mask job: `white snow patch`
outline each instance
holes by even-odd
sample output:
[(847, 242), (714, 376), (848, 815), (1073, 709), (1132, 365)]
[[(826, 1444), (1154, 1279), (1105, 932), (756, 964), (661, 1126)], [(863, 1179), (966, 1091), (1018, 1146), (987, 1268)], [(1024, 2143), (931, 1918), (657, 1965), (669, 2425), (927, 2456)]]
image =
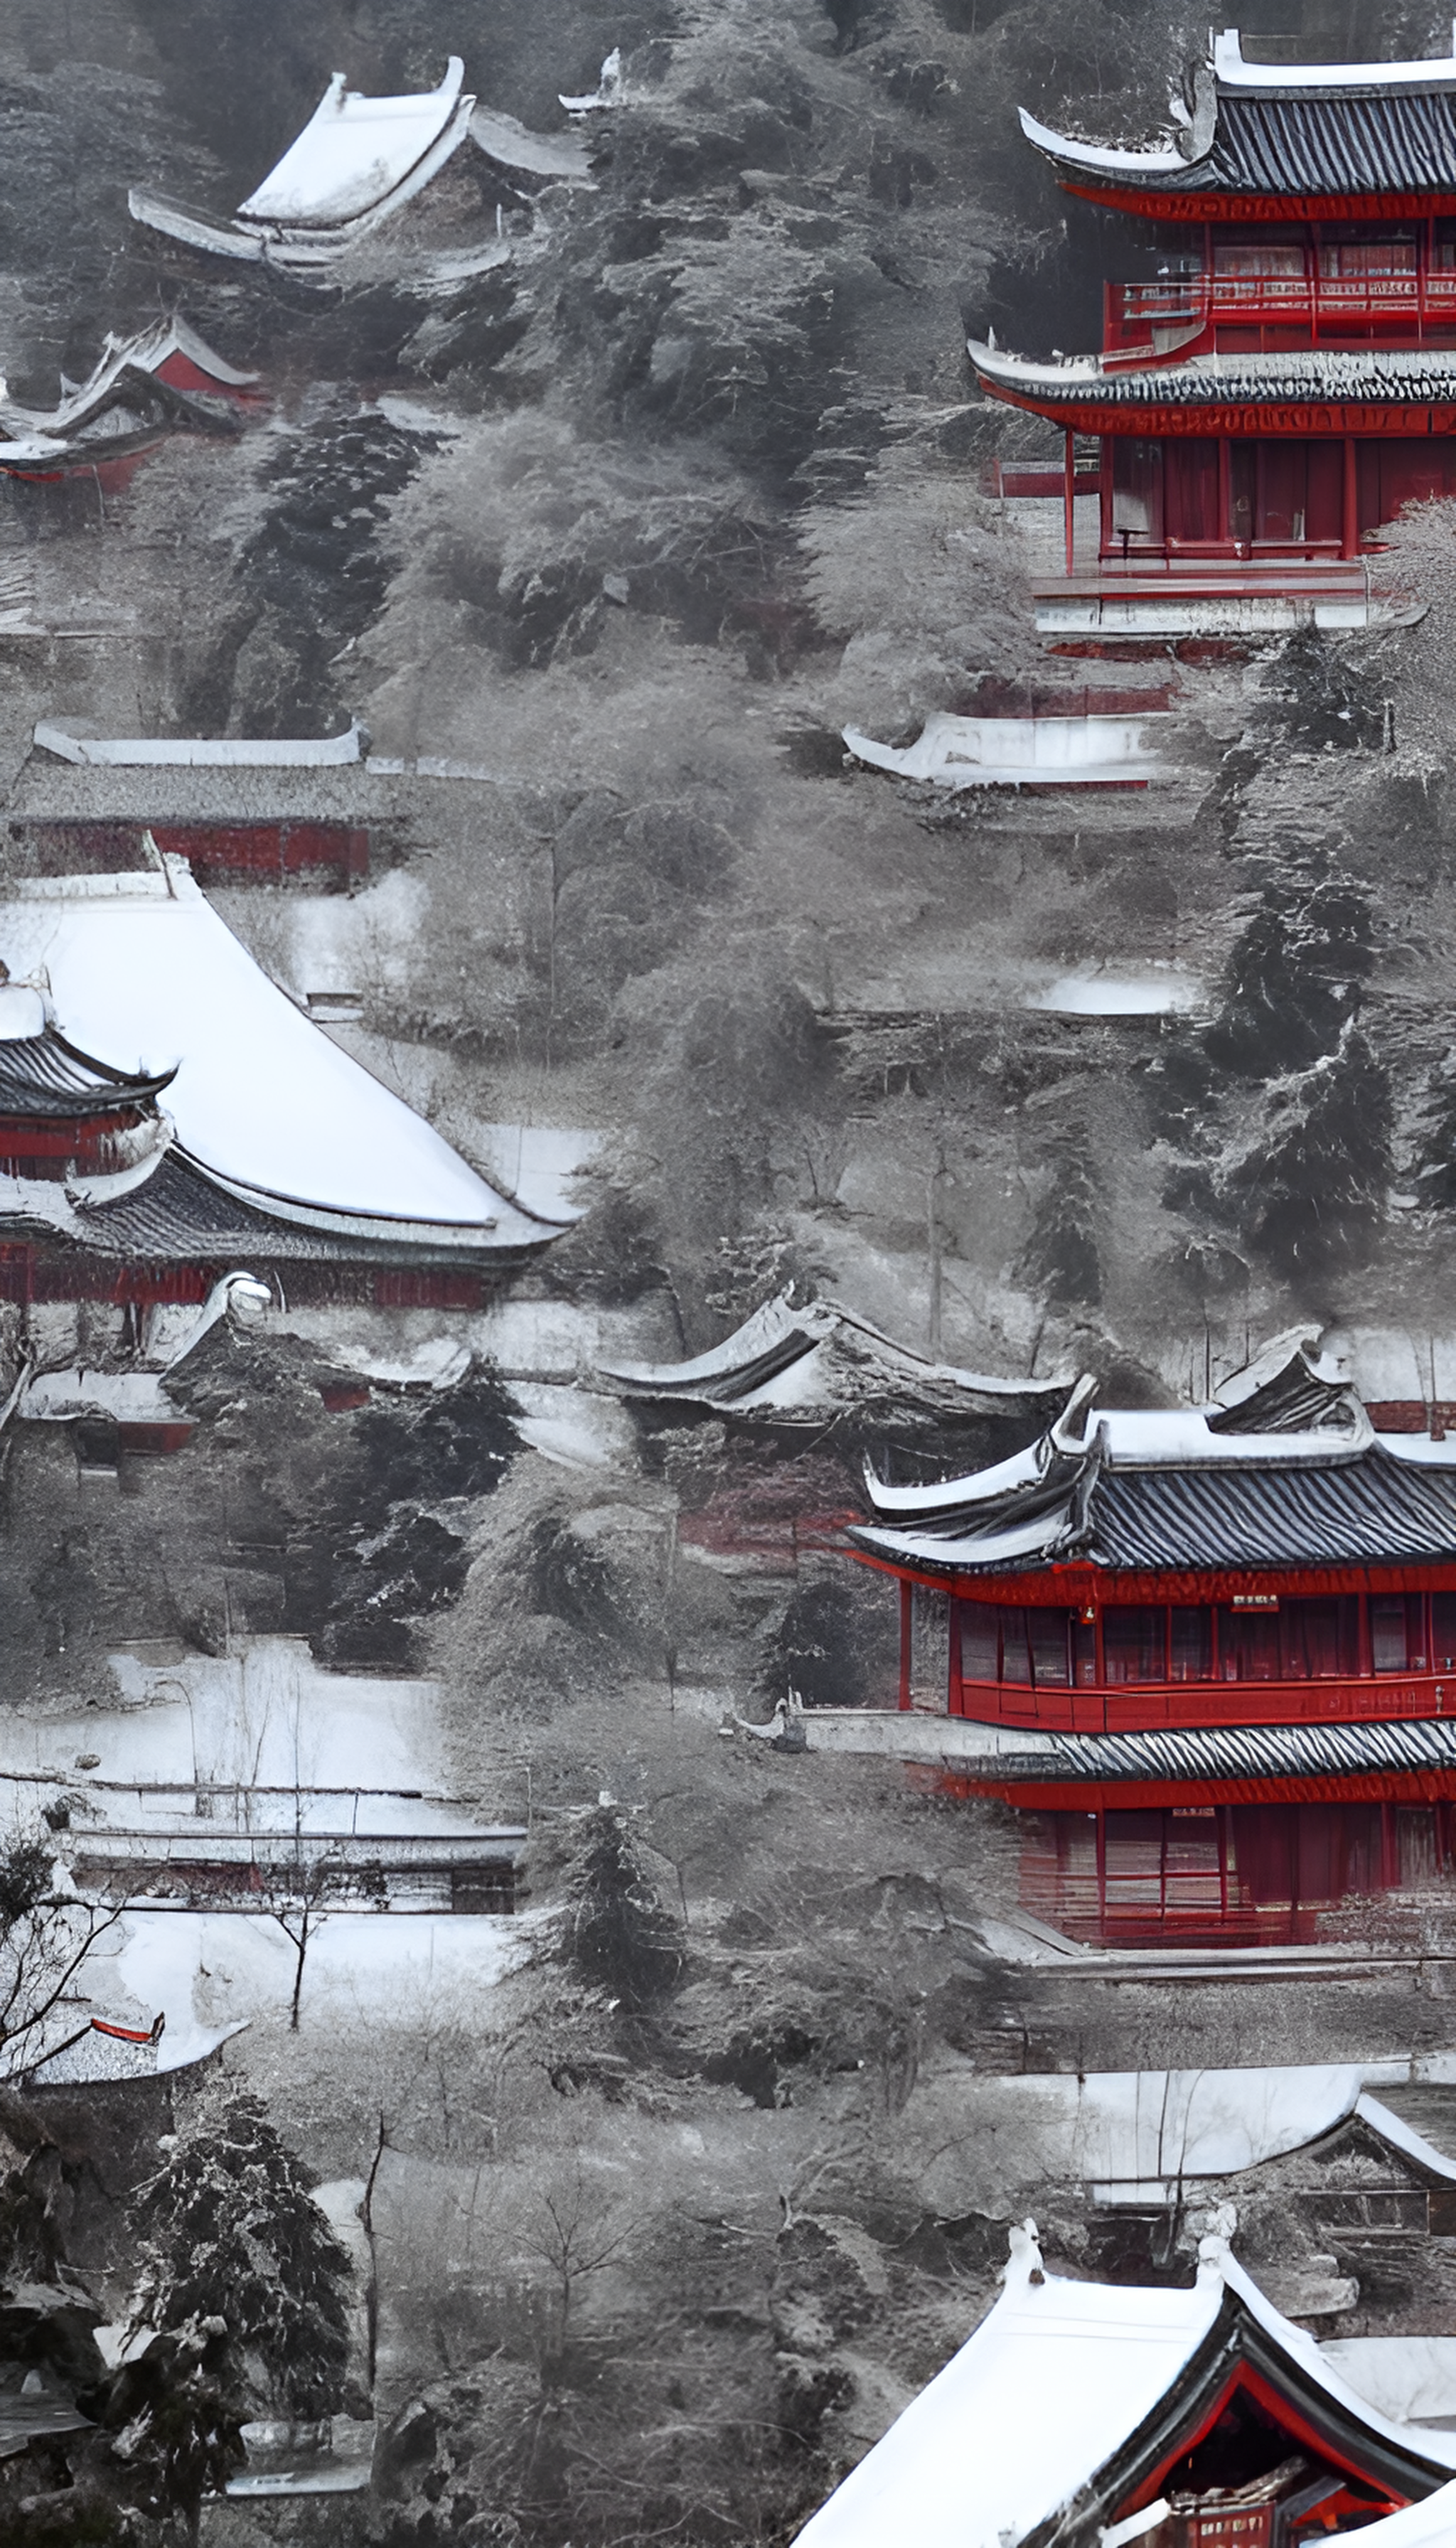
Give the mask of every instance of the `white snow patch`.
[[(178, 2064), (202, 2057), (233, 2027), (287, 2007), (293, 1989), (296, 1951), (277, 1923), (265, 1915), (129, 1909), (100, 1942), (85, 1967), (85, 1986), (99, 1999), (103, 1979), (140, 2008), (166, 2013), (166, 2054)], [(445, 1989), (473, 1997), (505, 1977), (528, 1954), (531, 1941), (523, 1924), (481, 1914), (405, 1915), (339, 1912), (319, 1923), (308, 1948), (302, 2023), (324, 2036), (351, 2017), (407, 2024), (428, 1995)]]
[(1207, 985), (1182, 970), (1169, 967), (1121, 976), (1100, 971), (1078, 972), (1060, 976), (1043, 990), (1028, 996), (1027, 1009), (1072, 1015), (1144, 1016), (1188, 1013), (1206, 1005)]
[(488, 1173), (524, 1209), (552, 1222), (569, 1222), (581, 1219), (585, 1207), (575, 1185), (580, 1173), (603, 1150), (606, 1138), (602, 1133), (583, 1128), (517, 1124), (486, 1124), (473, 1128), (472, 1146), (478, 1149)]
[(71, 1719), (0, 1716), (0, 1766), (19, 1772), (69, 1756), (67, 1749), (101, 1755), (97, 1775), (124, 1782), (232, 1783), (255, 1787), (359, 1789), (364, 1776), (370, 1790), (441, 1788), (446, 1776), (436, 1682), (329, 1675), (316, 1665), (304, 1638), (255, 1637), (243, 1651), (228, 1657), (189, 1656), (179, 1664), (152, 1666), (126, 1652), (109, 1659), (124, 1706), (114, 1712), (85, 1709)]
[(1321, 2352), (1358, 2394), (1381, 2412), (1398, 2421), (1456, 2418), (1456, 2337), (1420, 2335), (1337, 2339), (1321, 2344)]
[(616, 1469), (632, 1465), (635, 1455), (635, 1432), (622, 1407), (614, 1399), (566, 1385), (517, 1380), (510, 1383), (511, 1394), (523, 1411), (516, 1428), (525, 1442), (550, 1462), (575, 1469)]

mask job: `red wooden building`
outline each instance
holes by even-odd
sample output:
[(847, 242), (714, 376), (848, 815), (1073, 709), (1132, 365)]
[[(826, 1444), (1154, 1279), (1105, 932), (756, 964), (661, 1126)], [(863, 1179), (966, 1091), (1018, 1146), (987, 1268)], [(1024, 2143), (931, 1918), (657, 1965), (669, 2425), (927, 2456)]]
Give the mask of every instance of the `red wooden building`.
[[(987, 393), (1051, 420), (1065, 433), (1066, 573), (1085, 600), (1145, 604), (1184, 602), (1242, 602), (1245, 622), (1279, 625), (1304, 607), (1326, 625), (1359, 624), (1398, 605), (1371, 603), (1362, 570), (1378, 531), (1410, 500), (1456, 494), (1456, 56), (1398, 64), (1272, 66), (1245, 61), (1237, 32), (1227, 32), (1192, 72), (1167, 138), (1141, 149), (1108, 148), (1056, 133), (1023, 112), (1023, 130), (1069, 193), (1134, 217), (1157, 250), (1155, 277), (1106, 286), (1101, 353), (1035, 363), (973, 340), (969, 354)], [(1072, 537), (1078, 437), (1098, 438), (1098, 567), (1080, 569)]]
[(910, 1705), (917, 1586), (944, 1593), (949, 1615), (947, 1712), (965, 1722), (952, 1783), (1037, 1814), (1025, 1863), (1029, 1896), (1079, 1934), (1310, 1935), (1320, 1915), (1351, 1896), (1423, 1888), (1444, 1875), (1456, 1843), (1456, 1444), (1409, 1432), (1378, 1434), (1356, 1396), (1285, 1341), (1201, 1410), (1097, 1410), (1095, 1382), (1082, 1381), (1058, 1419), (1025, 1451), (971, 1475), (934, 1484), (868, 1483), (877, 1518), (851, 1533), (860, 1555), (898, 1577), (902, 1590), (901, 1705)]

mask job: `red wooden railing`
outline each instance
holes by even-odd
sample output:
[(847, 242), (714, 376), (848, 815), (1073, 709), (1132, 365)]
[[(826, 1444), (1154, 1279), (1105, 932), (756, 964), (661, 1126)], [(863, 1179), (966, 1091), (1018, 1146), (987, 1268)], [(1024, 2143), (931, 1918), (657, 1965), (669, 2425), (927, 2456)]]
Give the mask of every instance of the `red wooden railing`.
[(1353, 323), (1402, 322), (1418, 338), (1428, 324), (1447, 328), (1456, 323), (1456, 271), (1423, 267), (1413, 272), (1335, 277), (1308, 271), (1301, 275), (1209, 275), (1105, 286), (1105, 349), (1133, 351), (1150, 345), (1152, 329), (1201, 329), (1221, 323), (1308, 325), (1317, 341), (1326, 330), (1337, 332)]

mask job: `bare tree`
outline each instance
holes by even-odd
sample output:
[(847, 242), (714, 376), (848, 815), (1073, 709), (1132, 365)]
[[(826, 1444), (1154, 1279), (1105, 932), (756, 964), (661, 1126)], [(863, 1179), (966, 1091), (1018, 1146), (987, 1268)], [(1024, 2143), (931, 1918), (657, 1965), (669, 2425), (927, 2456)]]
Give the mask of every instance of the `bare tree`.
[(95, 1942), (121, 1916), (121, 1906), (107, 1907), (84, 1900), (51, 1846), (35, 1834), (20, 1833), (0, 1847), (0, 2075), (15, 2077), (29, 2067), (42, 2048), (47, 2020), (67, 1995)]
[(622, 2256), (632, 2240), (637, 2225), (576, 2156), (571, 2165), (557, 2172), (527, 2216), (521, 2233), (522, 2244), (548, 2266), (554, 2282), (558, 2316), (557, 2346), (565, 2347), (573, 2303), (581, 2285)]
[(326, 1919), (337, 1909), (383, 1902), (386, 1881), (379, 1866), (351, 1866), (340, 1854), (323, 1851), (311, 1856), (299, 1842), (289, 1857), (253, 1863), (255, 1891), (294, 1949), (295, 1964), (290, 2004), (290, 2031), (299, 2031), (303, 1987), (310, 1946)]

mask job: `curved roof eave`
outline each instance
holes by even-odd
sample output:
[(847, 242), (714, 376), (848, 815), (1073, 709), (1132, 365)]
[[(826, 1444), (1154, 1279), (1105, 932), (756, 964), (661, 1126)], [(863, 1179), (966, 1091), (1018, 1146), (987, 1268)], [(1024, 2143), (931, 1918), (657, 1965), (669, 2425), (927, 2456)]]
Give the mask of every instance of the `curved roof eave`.
[(517, 1251), (522, 1245), (544, 1245), (571, 1225), (550, 1223), (497, 1196), (497, 1210), (471, 1222), (443, 1222), (413, 1215), (349, 1211), (273, 1191), (225, 1174), (179, 1145), (179, 1156), (214, 1188), (254, 1211), (280, 1221), (333, 1234), (385, 1242), (480, 1253), (482, 1249)]
[(1023, 134), (1032, 144), (1048, 157), (1076, 167), (1113, 174), (1153, 176), (1188, 175), (1191, 163), (1176, 145), (1157, 149), (1128, 149), (1080, 141), (1046, 127), (1023, 108), (1018, 111)]

